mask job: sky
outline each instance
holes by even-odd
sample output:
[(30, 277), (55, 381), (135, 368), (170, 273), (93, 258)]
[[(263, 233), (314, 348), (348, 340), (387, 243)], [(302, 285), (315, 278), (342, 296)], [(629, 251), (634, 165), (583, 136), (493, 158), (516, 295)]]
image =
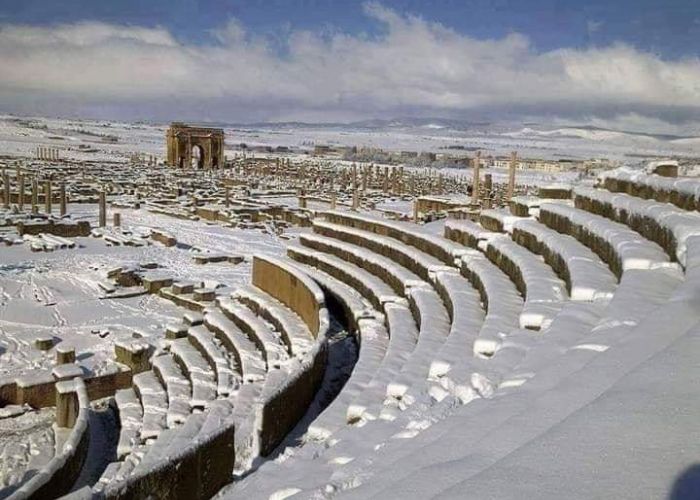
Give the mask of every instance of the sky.
[(126, 0), (117, 2), (108, 0), (0, 0), (0, 112), (150, 121), (184, 120), (237, 122), (280, 121), (338, 122), (404, 116), (453, 118), (466, 120), (588, 124), (613, 128), (672, 133), (700, 133), (700, 1), (696, 0), (447, 0), (437, 1), (401, 0), (367, 1), (345, 0)]

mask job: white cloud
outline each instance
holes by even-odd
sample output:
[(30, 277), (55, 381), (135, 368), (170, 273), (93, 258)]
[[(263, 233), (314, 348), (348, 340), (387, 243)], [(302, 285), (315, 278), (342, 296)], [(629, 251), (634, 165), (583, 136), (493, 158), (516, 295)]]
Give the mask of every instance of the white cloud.
[(375, 36), (289, 31), (281, 54), (270, 41), (250, 33), (234, 18), (213, 31), (209, 44), (183, 43), (165, 29), (86, 22), (45, 27), (3, 25), (0, 30), (0, 108), (11, 111), (38, 111), (96, 109), (120, 110), (125, 117), (151, 113), (170, 118), (179, 116), (238, 120), (300, 116), (357, 117), (412, 113), (439, 114), (499, 113), (613, 119), (616, 115), (655, 116), (666, 122), (688, 120), (700, 103), (700, 61), (696, 58), (668, 61), (620, 43), (602, 48), (556, 50), (542, 53), (533, 48), (526, 37), (516, 34), (493, 40), (477, 40), (418, 17), (401, 15), (375, 2), (365, 5), (366, 14), (384, 26), (383, 34)]

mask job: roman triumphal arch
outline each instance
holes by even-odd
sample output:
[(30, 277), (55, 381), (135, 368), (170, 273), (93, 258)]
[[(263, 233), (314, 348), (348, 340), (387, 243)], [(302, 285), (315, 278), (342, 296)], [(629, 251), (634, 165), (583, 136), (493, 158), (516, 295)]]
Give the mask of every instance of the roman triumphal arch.
[(199, 169), (220, 168), (224, 166), (224, 133), (222, 129), (190, 126), (179, 122), (173, 122), (166, 133), (167, 147), (167, 163), (171, 166), (181, 168), (188, 168), (192, 166)]

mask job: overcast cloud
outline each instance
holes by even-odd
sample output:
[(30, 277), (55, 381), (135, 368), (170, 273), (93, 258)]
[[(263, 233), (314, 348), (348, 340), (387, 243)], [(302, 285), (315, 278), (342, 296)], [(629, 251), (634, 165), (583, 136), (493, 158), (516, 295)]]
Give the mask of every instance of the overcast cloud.
[(365, 6), (366, 15), (384, 24), (384, 34), (375, 37), (295, 31), (285, 34), (283, 47), (250, 33), (234, 18), (212, 32), (208, 44), (184, 44), (166, 29), (87, 22), (43, 27), (4, 25), (0, 27), (0, 106), (4, 111), (32, 113), (112, 115), (116, 118), (195, 119), (238, 121), (273, 120), (342, 120), (409, 115), (463, 117), (544, 117), (549, 120), (581, 120), (600, 124), (617, 122), (677, 130), (693, 125), (700, 101), (700, 61), (696, 58), (665, 60), (623, 44), (584, 49), (562, 49), (538, 54), (525, 37), (516, 33), (497, 40), (476, 40), (424, 19), (400, 14), (373, 2)]

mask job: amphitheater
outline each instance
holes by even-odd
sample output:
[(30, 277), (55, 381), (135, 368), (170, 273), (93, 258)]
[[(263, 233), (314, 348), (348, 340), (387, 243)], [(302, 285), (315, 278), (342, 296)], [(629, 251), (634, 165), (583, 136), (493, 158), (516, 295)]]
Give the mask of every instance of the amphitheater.
[[(700, 457), (696, 379), (700, 370), (700, 180), (666, 177), (621, 169), (600, 174), (596, 184), (514, 197), (508, 209), (484, 209), (476, 220), (448, 217), (437, 233), (411, 223), (379, 218), (359, 210), (316, 211), (309, 227), (287, 246), (285, 258), (254, 255), (250, 283), (215, 299), (185, 283), (157, 283), (173, 296), (187, 296), (180, 327), (167, 330), (158, 347), (138, 339), (116, 343), (112, 371), (89, 377), (77, 368), (74, 355), (55, 346), (57, 365), (49, 372), (37, 370), (0, 381), (0, 404), (55, 409), (57, 452), (43, 467), (0, 495), (12, 498), (227, 498), (686, 498), (699, 481), (692, 473)], [(329, 357), (329, 330), (337, 321), (357, 338), (358, 358), (345, 384), (328, 405), (318, 398)], [(100, 443), (88, 413), (92, 402), (106, 399), (116, 415), (113, 431), (118, 435), (117, 454), (93, 484), (74, 487)]]

